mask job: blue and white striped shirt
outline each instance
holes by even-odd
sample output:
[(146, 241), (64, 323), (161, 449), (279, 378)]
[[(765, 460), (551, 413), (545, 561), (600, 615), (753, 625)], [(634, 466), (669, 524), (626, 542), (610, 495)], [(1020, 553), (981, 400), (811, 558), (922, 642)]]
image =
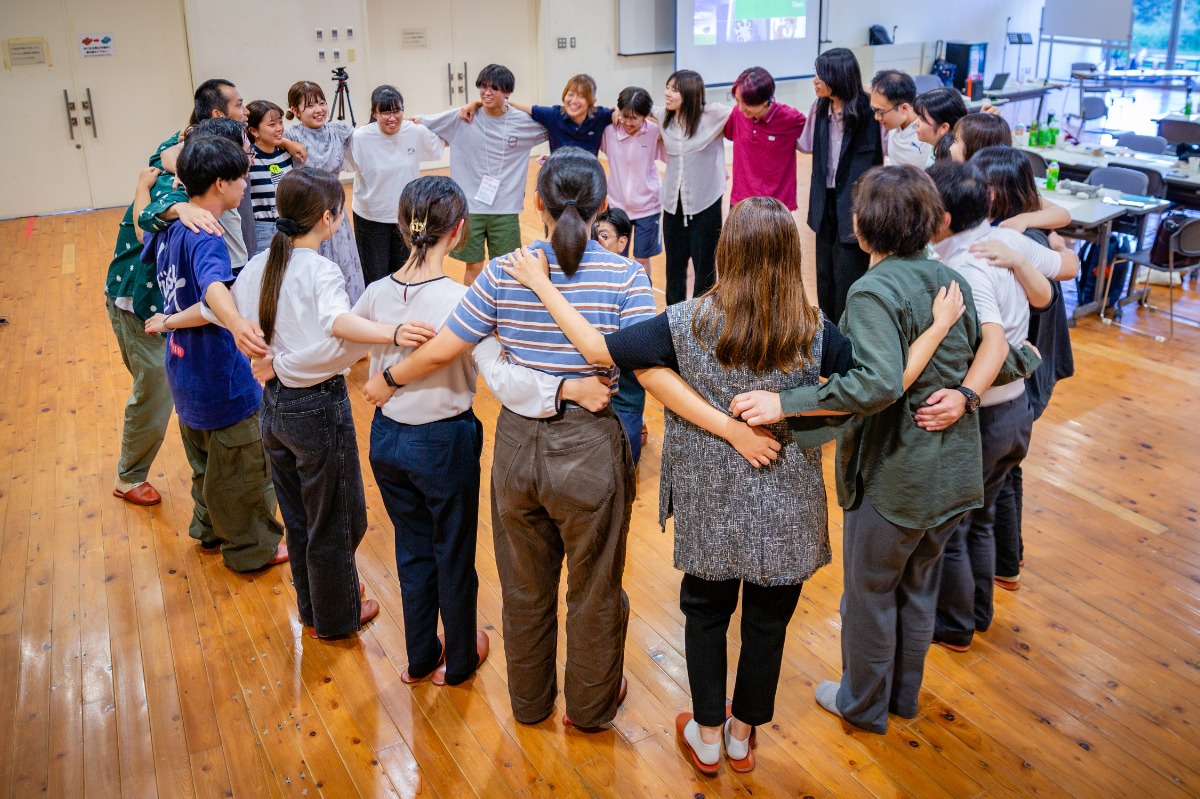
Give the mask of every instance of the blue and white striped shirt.
[[(535, 293), (508, 275), (498, 260), (493, 259), (485, 268), (447, 321), (448, 328), (464, 341), (475, 343), (496, 331), (510, 362), (566, 378), (579, 378), (596, 375), (611, 376), (611, 371), (591, 365), (569, 341)], [(543, 249), (550, 264), (550, 279), (573, 306), (601, 332), (608, 333), (654, 317), (656, 311), (649, 278), (638, 263), (608, 252), (595, 241), (588, 241), (579, 269), (569, 278), (558, 266), (549, 242), (534, 242), (529, 249)]]

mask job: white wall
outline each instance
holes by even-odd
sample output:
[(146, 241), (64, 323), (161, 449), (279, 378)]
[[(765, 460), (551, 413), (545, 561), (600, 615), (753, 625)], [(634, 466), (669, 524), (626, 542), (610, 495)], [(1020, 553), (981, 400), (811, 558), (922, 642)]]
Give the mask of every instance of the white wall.
[[(822, 48), (863, 46), (867, 43), (868, 28), (873, 24), (883, 24), (888, 30), (897, 25), (896, 42), (933, 42), (938, 39), (988, 41), (987, 77), (1001, 70), (1006, 16), (1012, 16), (1011, 30), (1032, 32), (1036, 38), (1043, 0), (967, 0), (949, 3), (934, 3), (929, 0), (826, 0), (824, 36), (833, 41)], [(616, 0), (584, 4), (575, 0), (541, 0), (543, 70), (548, 95), (541, 100), (555, 100), (565, 79), (576, 72), (587, 72), (597, 79), (601, 100), (610, 103), (623, 86), (639, 85), (650, 90), (655, 99), (661, 97), (661, 89), (673, 69), (673, 55), (617, 56)], [(780, 100), (806, 109), (814, 97), (808, 79), (779, 84), (777, 95)], [(558, 50), (556, 41), (557, 37), (576, 37), (576, 49)], [(1026, 47), (1022, 65), (1034, 66), (1035, 47)], [(710, 100), (725, 100), (729, 94), (725, 88), (710, 91)], [(1015, 72), (1016, 48), (1009, 48), (1009, 71)]]

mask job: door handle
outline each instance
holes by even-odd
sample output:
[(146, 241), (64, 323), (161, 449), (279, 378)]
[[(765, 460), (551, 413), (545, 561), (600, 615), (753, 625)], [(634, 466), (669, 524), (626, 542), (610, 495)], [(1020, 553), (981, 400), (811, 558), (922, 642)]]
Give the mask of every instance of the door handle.
[(68, 124), (68, 130), (71, 140), (75, 141), (74, 129), (78, 123), (78, 119), (72, 115), (74, 108), (74, 104), (69, 99), (68, 90), (64, 89), (63, 94), (66, 113)]
[(85, 116), (83, 121), (85, 125), (90, 125), (93, 133), (93, 139), (98, 138), (98, 134), (95, 116), (94, 104), (90, 92), (90, 88), (86, 88), (87, 100), (82, 103), (83, 110), (87, 111), (89, 115)]
[(465, 95), (468, 78), (469, 73), (466, 60), (463, 63), (462, 82), (460, 89), (460, 93)]
[(448, 88), (448, 101), (452, 106), (454, 102), (454, 77), (451, 64), (448, 61), (447, 66)]

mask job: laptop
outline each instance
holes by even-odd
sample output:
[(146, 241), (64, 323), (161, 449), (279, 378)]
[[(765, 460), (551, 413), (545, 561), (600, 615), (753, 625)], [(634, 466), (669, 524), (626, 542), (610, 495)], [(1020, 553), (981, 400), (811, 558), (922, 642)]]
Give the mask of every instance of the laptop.
[(1003, 90), (1011, 73), (1002, 72), (996, 74), (993, 79), (986, 92), (998, 92)]

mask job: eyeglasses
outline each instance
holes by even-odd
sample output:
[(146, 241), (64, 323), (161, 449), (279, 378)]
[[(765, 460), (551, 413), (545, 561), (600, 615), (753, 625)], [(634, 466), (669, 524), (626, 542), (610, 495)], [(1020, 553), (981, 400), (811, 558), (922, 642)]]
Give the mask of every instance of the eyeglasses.
[(253, 150), (249, 151), (244, 151), (247, 156), (249, 164), (253, 165), (255, 161), (255, 154)]
[(404, 112), (404, 108), (402, 105), (399, 109), (392, 111), (376, 111), (376, 117), (381, 118), (387, 118), (391, 119), (402, 118)]
[(619, 118), (620, 122), (627, 124), (640, 124), (644, 121), (644, 117), (638, 116), (631, 116), (620, 113)]
[(872, 107), (873, 115), (874, 113), (875, 118), (881, 118), (894, 111), (897, 110), (898, 106), (893, 106), (887, 109), (879, 109)]

